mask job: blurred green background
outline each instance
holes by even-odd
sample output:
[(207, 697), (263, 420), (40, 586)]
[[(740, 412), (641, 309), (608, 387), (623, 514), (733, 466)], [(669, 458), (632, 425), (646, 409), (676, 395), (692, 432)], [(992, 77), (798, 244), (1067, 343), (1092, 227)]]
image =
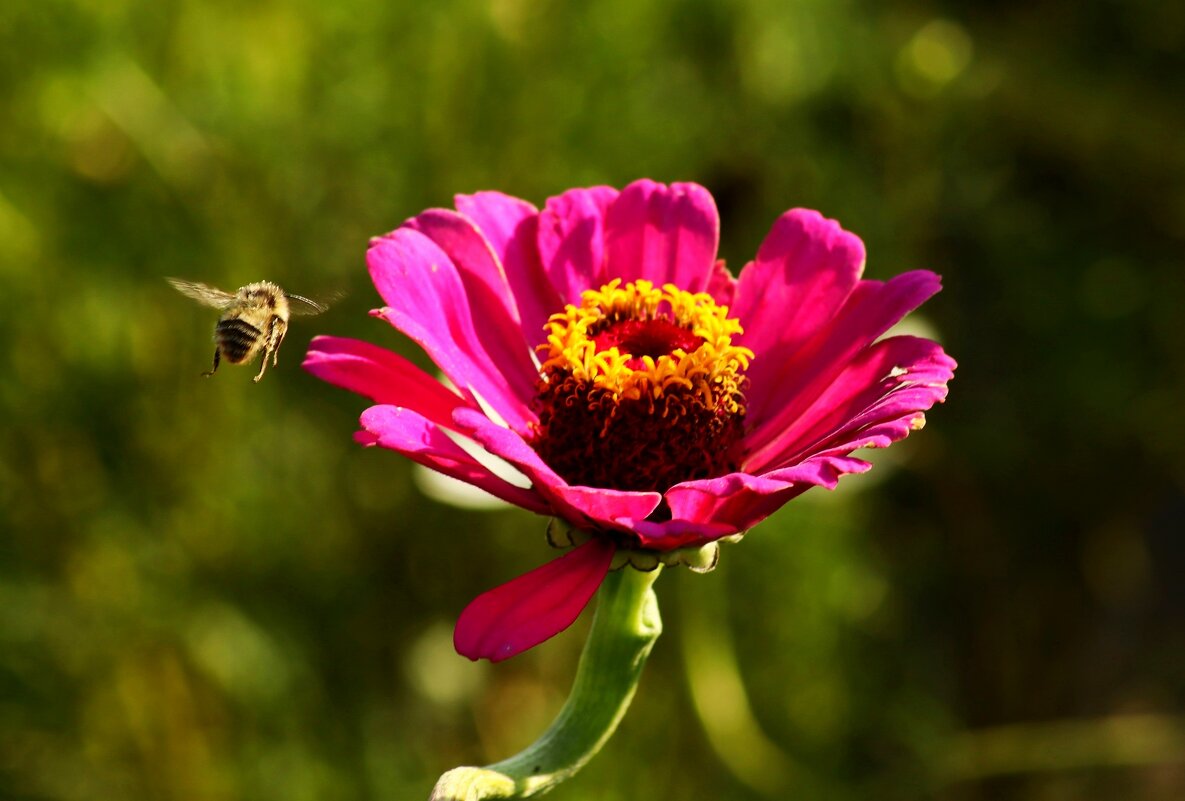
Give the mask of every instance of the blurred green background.
[[(866, 239), (871, 278), (923, 266), (943, 273), (946, 288), (918, 318), (961, 361), (949, 404), (932, 412), (926, 430), (879, 455), (874, 472), (798, 499), (725, 553), (714, 575), (670, 571), (657, 585), (666, 623), (633, 708), (610, 746), (555, 799), (1179, 799), (1185, 796), (1185, 328), (1185, 3), (1165, 2), (1012, 3), (611, 0), (588, 4), (510, 0), (419, 2), (16, 0), (0, 6), (0, 798), (32, 799), (423, 799), (444, 768), (502, 759), (538, 735), (564, 698), (587, 624), (500, 666), (472, 664), (451, 652), (451, 625), (470, 598), (550, 558), (542, 520), (517, 510), (456, 508), (393, 453), (359, 449), (349, 439), (364, 401), (314, 380), (297, 367), (313, 333), (360, 336), (411, 353), (390, 328), (365, 316), (378, 303), (362, 263), (366, 239), (457, 193), (493, 187), (539, 202), (568, 187), (643, 177), (703, 182), (722, 210), (722, 254), (739, 269), (781, 210), (814, 206)], [(252, 370), (229, 368), (205, 381), (214, 315), (170, 290), (166, 274), (232, 287), (267, 277), (298, 293), (349, 292), (327, 316), (295, 322), (277, 368), (256, 386)]]

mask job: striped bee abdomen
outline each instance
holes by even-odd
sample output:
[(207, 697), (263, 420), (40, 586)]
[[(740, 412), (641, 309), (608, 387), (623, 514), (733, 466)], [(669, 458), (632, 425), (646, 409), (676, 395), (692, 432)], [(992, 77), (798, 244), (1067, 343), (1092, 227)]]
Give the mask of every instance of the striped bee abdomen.
[(239, 318), (222, 319), (217, 325), (215, 333), (216, 343), (227, 360), (233, 363), (241, 363), (255, 353), (262, 340), (262, 333), (259, 329)]

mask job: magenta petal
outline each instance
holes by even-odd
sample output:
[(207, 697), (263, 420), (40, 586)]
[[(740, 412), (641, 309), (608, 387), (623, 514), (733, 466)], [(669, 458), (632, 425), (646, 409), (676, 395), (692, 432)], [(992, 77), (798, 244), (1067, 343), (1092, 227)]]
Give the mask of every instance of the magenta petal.
[(354, 437), (361, 443), (367, 445), (377, 444), (396, 451), (424, 466), (477, 487), (505, 501), (538, 513), (547, 514), (550, 508), (533, 489), (518, 487), (495, 475), (447, 436), (438, 426), (412, 410), (388, 405), (377, 405), (364, 410), (360, 420), (364, 430)]
[(568, 485), (548, 466), (519, 434), (495, 423), (479, 413), (464, 409), (458, 409), (459, 416), (454, 417), (455, 426), (492, 454), (506, 461), (526, 475), (536, 490), (551, 502), (551, 513), (582, 529), (593, 528), (593, 522), (556, 492), (557, 488)]
[(670, 282), (683, 290), (694, 292), (704, 291), (713, 275), (719, 238), (719, 219), (714, 200), (704, 187), (689, 183), (677, 183), (667, 186), (645, 179), (627, 185), (606, 212), (606, 250), (609, 277), (620, 277), (625, 282), (644, 278), (658, 287)]
[(591, 288), (599, 288), (606, 283), (604, 248), (604, 220), (607, 208), (619, 195), (615, 188), (599, 186), (585, 189), (574, 189), (549, 199), (539, 218), (538, 240), (539, 252), (543, 267), (563, 303), (578, 303), (582, 292)]
[(533, 398), (538, 374), (530, 351), (540, 336), (540, 331), (531, 331), (529, 343), (514, 303), (506, 276), (490, 245), (467, 217), (451, 210), (432, 209), (406, 221), (405, 227), (419, 231), (433, 241), (445, 252), (456, 267), (472, 310), (478, 311), (473, 317), (474, 327), (487, 353), (505, 377), (515, 395), (520, 398)]
[[(734, 304), (738, 287), (738, 282), (727, 268), (724, 260), (720, 259), (715, 262), (711, 278), (705, 291), (721, 306), (732, 308)], [(737, 317), (737, 313), (733, 312), (729, 316)]]
[(751, 454), (744, 466), (746, 470), (759, 473), (821, 453), (844, 453), (863, 447), (883, 447), (905, 436), (921, 422), (923, 412), (947, 397), (947, 383), (953, 376), (954, 362), (936, 342), (916, 337), (900, 336), (879, 341), (858, 355), (793, 423)]
[(390, 404), (410, 408), (434, 423), (446, 426), (452, 426), (452, 411), (466, 404), (464, 400), (404, 357), (385, 349), (364, 341), (327, 336), (317, 336), (311, 342), (302, 366), (310, 373), (327, 382), (365, 396), (380, 404)]
[(549, 492), (586, 517), (599, 527), (632, 531), (635, 521), (643, 520), (657, 508), (663, 497), (657, 492), (616, 490), (611, 489), (568, 485), (548, 487)]
[[(843, 474), (864, 472), (871, 467), (867, 462), (852, 457), (830, 456), (814, 458), (798, 465), (758, 476), (736, 473), (717, 478), (683, 483), (669, 489), (665, 496), (674, 520), (714, 524), (731, 528), (730, 533), (751, 528), (793, 498), (814, 486), (833, 489)], [(659, 540), (665, 531), (649, 532), (649, 546), (664, 549), (681, 546), (677, 541)]]
[(485, 658), (498, 662), (522, 652), (561, 632), (573, 623), (598, 589), (609, 569), (615, 548), (606, 538), (594, 537), (565, 555), (479, 596), (467, 606), (458, 619), (454, 634), (454, 644), (458, 653), (473, 660)]
[(482, 298), (501, 307), (503, 316), (518, 322), (518, 313), (510, 297), (509, 286), (503, 267), (492, 247), (470, 218), (448, 209), (430, 209), (406, 221), (403, 226), (421, 232), (439, 246), (455, 264), (472, 299), (472, 289), (478, 284), (486, 289), (479, 294)]
[(526, 475), (540, 494), (551, 502), (552, 512), (578, 528), (607, 528), (628, 531), (633, 520), (645, 519), (658, 505), (662, 498), (657, 492), (637, 492), (569, 485), (549, 467), (520, 435), (470, 409), (458, 408), (454, 417), (455, 426), (492, 454), (508, 462)]
[(519, 396), (520, 388), (511, 385), (501, 371), (502, 365), (495, 359), (500, 351), (489, 352), (475, 330), (470, 305), (457, 269), (448, 255), (426, 236), (409, 228), (401, 228), (375, 241), (367, 253), (367, 261), (374, 284), (387, 305), (379, 314), (423, 347), (450, 380), (466, 395), (476, 391), (510, 426), (525, 431), (534, 416), (527, 407), (528, 396)]
[(904, 316), (941, 289), (940, 278), (932, 272), (919, 270), (901, 274), (885, 282), (864, 280), (860, 282), (834, 318), (797, 352), (787, 352), (779, 345), (755, 358), (749, 371), (750, 389), (747, 394), (748, 408), (749, 442), (765, 443), (794, 423), (859, 353), (870, 345)]
[(563, 482), (518, 433), (495, 423), (484, 415), (470, 409), (458, 409), (459, 415), (454, 417), (455, 427), (483, 446), (486, 450), (512, 464), (525, 474), (537, 485), (550, 486)]
[(534, 334), (541, 336), (548, 317), (563, 307), (555, 290), (551, 285), (540, 262), (537, 246), (538, 210), (530, 203), (499, 192), (485, 191), (469, 195), (456, 195), (455, 200), (457, 210), (474, 222), (490, 245), (504, 269), (528, 341), (533, 341)]
[(738, 280), (737, 297), (730, 311), (742, 322), (744, 333), (737, 342), (758, 354), (748, 373), (751, 387), (768, 381), (767, 376), (777, 372), (834, 318), (857, 284), (864, 265), (865, 251), (859, 238), (843, 230), (838, 223), (810, 210), (794, 209), (784, 214), (776, 221), (760, 247), (756, 259), (743, 269)]

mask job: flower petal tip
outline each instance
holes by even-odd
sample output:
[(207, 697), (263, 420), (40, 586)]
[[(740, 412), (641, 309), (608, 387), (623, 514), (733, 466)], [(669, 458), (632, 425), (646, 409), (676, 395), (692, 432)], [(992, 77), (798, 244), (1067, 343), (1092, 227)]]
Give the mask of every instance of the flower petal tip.
[(475, 661), (482, 658), (495, 662), (503, 661), (541, 643), (569, 627), (588, 604), (608, 572), (615, 549), (605, 538), (593, 538), (580, 547), (476, 598), (461, 613), (454, 632), (454, 647), (459, 654)]

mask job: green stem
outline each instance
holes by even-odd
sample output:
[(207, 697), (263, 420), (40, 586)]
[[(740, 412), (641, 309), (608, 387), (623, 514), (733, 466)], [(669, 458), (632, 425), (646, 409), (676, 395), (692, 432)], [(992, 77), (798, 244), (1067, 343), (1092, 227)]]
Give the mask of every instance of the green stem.
[(619, 724), (632, 699), (648, 655), (662, 628), (656, 597), (651, 587), (662, 567), (645, 573), (628, 567), (607, 575), (599, 593), (597, 609), (569, 698), (553, 723), (534, 744), (510, 758), (483, 768), (459, 767), (446, 772), (435, 786), (429, 801), (481, 801), (485, 799), (525, 798), (546, 792), (574, 774), (598, 752)]

